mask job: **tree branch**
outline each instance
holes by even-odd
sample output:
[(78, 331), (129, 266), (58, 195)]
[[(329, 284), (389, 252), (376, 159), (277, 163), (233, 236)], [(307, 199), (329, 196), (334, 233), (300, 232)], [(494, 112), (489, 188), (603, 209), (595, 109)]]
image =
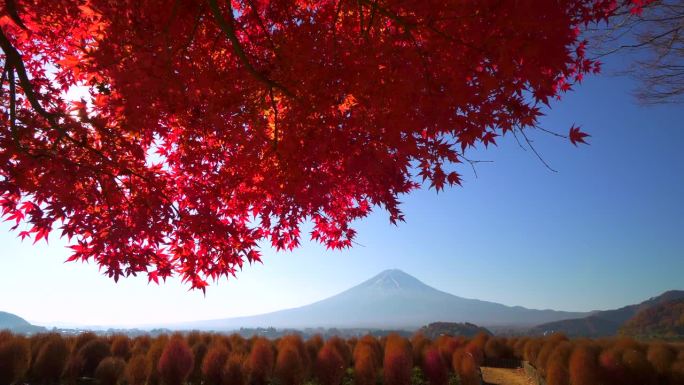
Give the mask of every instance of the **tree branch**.
[(283, 86), (259, 72), (251, 63), (236, 34), (234, 23), (235, 25), (235, 20), (231, 3), (227, 0), (228, 12), (228, 21), (224, 18), (218, 5), (217, 0), (208, 0), (210, 8), (215, 19), (221, 30), (225, 33), (231, 44), (235, 53), (250, 74), (256, 79), (271, 88), (277, 89), (287, 96), (294, 97), (294, 95), (287, 89)]

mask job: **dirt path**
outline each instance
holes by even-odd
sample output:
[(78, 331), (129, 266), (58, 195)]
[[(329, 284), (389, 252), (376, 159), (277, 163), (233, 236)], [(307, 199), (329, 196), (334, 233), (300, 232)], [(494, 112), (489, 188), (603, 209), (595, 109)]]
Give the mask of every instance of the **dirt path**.
[(510, 369), (486, 367), (482, 367), (483, 380), (485, 384), (498, 385), (533, 385), (534, 381), (526, 375), (523, 369)]

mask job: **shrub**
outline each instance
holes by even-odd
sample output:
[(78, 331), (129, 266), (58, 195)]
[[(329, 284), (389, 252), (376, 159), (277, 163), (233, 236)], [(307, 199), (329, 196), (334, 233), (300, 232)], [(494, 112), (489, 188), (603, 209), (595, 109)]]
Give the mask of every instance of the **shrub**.
[(47, 340), (43, 342), (39, 350), (33, 365), (32, 371), (34, 379), (39, 383), (47, 385), (58, 383), (64, 369), (69, 356), (69, 349), (65, 340), (58, 335), (54, 334), (49, 336)]
[(548, 385), (569, 385), (569, 374), (568, 365), (570, 356), (572, 352), (572, 345), (568, 342), (562, 342), (557, 344), (555, 348), (551, 353), (547, 361), (546, 372), (547, 373), (546, 378)]
[(222, 372), (224, 365), (228, 358), (229, 352), (225, 345), (219, 342), (211, 346), (202, 360), (201, 370), (205, 383), (209, 385), (217, 385), (221, 384)]
[(333, 336), (326, 342), (333, 346), (338, 352), (342, 358), (344, 362), (345, 368), (351, 364), (352, 358), (351, 350), (345, 341), (337, 336)]
[(247, 342), (243, 337), (238, 334), (234, 333), (228, 337), (230, 343), (231, 349), (231, 353), (234, 353), (242, 355), (245, 355), (249, 352)]
[(192, 351), (182, 336), (176, 335), (169, 340), (164, 349), (157, 366), (161, 380), (166, 385), (180, 385), (184, 383), (192, 370), (194, 361)]
[(223, 368), (222, 373), (222, 385), (246, 385), (247, 381), (247, 374), (244, 366), (245, 356), (241, 354), (235, 353), (231, 353)]
[(269, 383), (272, 375), (274, 363), (274, 356), (271, 344), (267, 339), (259, 337), (254, 340), (250, 353), (247, 360), (247, 366), (249, 374), (249, 383), (252, 385), (265, 385)]
[(275, 369), (275, 376), (281, 385), (298, 385), (305, 379), (305, 369), (300, 350), (295, 342), (286, 340), (285, 342), (281, 341), (276, 360)]
[(466, 351), (460, 364), (460, 369), (459, 376), (461, 385), (480, 385), (480, 378), (479, 374), (478, 367), (473, 356)]
[(77, 335), (75, 339), (72, 340), (73, 345), (71, 346), (72, 352), (77, 352), (84, 346), (89, 342), (98, 338), (96, 334), (91, 332), (85, 332)]
[(622, 361), (622, 355), (620, 351), (614, 347), (611, 347), (602, 351), (599, 356), (599, 363), (602, 374), (602, 381), (609, 384), (625, 384), (627, 380), (626, 370)]
[(305, 342), (305, 347), (307, 351), (309, 359), (312, 364), (312, 368), (316, 361), (318, 353), (322, 347), (324, 343), (322, 337), (319, 335), (314, 335)]
[(523, 350), (524, 354), (523, 356), (525, 360), (529, 362), (533, 365), (536, 365), (537, 358), (541, 349), (543, 344), (540, 339), (533, 338), (528, 340), (525, 344)]
[(444, 362), (442, 356), (437, 348), (431, 347), (426, 350), (424, 356), (422, 367), (424, 374), (431, 385), (447, 385), (448, 375), (448, 369)]
[(465, 351), (470, 354), (470, 355), (474, 360), (476, 366), (478, 367), (482, 365), (484, 361), (483, 344), (481, 341), (473, 340), (468, 343), (465, 347)]
[(372, 355), (376, 368), (381, 368), (383, 360), (383, 348), (377, 338), (371, 335), (366, 335), (360, 339), (357, 345), (362, 344), (366, 345), (370, 347), (372, 351)]
[(131, 355), (131, 341), (127, 336), (123, 335), (117, 335), (112, 338), (111, 347), (111, 352), (112, 356), (118, 357), (123, 359), (124, 361), (129, 359)]
[(158, 364), (165, 347), (165, 346), (168, 341), (168, 336), (164, 335), (161, 335), (154, 340), (146, 354), (146, 362), (147, 384), (150, 385), (157, 385), (160, 383), (161, 379), (158, 368)]
[(598, 361), (598, 353), (597, 349), (585, 344), (583, 344), (576, 347), (571, 354), (569, 364), (569, 371), (570, 383), (573, 385), (598, 385), (600, 381)]
[(415, 365), (422, 366), (423, 362), (424, 351), (428, 348), (431, 343), (430, 339), (426, 338), (422, 333), (416, 333), (411, 339), (411, 345), (412, 349), (413, 361)]
[(647, 383), (655, 377), (655, 371), (641, 349), (632, 348), (623, 352), (622, 357), (622, 361), (625, 366), (629, 380), (629, 383), (639, 385)]
[(676, 356), (676, 351), (669, 345), (662, 343), (654, 343), (649, 345), (647, 352), (647, 358), (656, 372), (660, 375), (666, 375), (670, 371), (671, 365), (675, 362)]
[(449, 362), (453, 355), (454, 351), (463, 345), (464, 341), (450, 336), (440, 336), (434, 343), (438, 348), (444, 362)]
[(309, 354), (305, 345), (303, 341), (299, 335), (288, 335), (281, 339), (278, 345), (278, 351), (285, 346), (290, 346), (295, 349), (296, 349), (301, 361), (302, 365), (302, 382), (306, 379), (310, 378), (312, 370), (312, 362), (309, 357)]
[(142, 354), (136, 354), (129, 360), (126, 366), (124, 376), (128, 385), (144, 385), (148, 376), (147, 365), (146, 357)]
[(547, 362), (551, 354), (556, 347), (559, 342), (552, 340), (546, 340), (543, 344), (540, 350), (534, 365), (539, 371), (543, 376), (546, 376), (546, 372)]
[(202, 366), (203, 362), (208, 350), (206, 343), (201, 338), (200, 340), (199, 335), (194, 345), (191, 345), (193, 353), (194, 361), (193, 369), (189, 377), (189, 383), (197, 385), (201, 385), (203, 379), (202, 370)]
[(489, 338), (484, 347), (484, 356), (487, 358), (497, 359), (506, 358), (510, 358), (510, 350), (503, 340), (499, 338), (491, 337), (493, 338)]
[(102, 360), (110, 355), (110, 347), (108, 343), (98, 337), (90, 340), (79, 349), (77, 355), (77, 361), (80, 366), (79, 375), (85, 377), (93, 377), (97, 367)]
[(316, 376), (321, 385), (340, 385), (345, 373), (345, 366), (344, 359), (334, 345), (334, 344), (328, 341), (323, 346), (318, 353), (317, 356), (315, 368)]
[(9, 337), (4, 336), (0, 342), (0, 385), (9, 385), (21, 380), (27, 372), (30, 366), (31, 352), (29, 344), (27, 339), (23, 337), (10, 335)]
[(124, 372), (126, 365), (125, 361), (119, 357), (107, 357), (99, 363), (95, 371), (95, 377), (99, 382), (100, 385), (117, 385), (119, 382)]
[(525, 346), (526, 344), (529, 340), (529, 338), (525, 337), (516, 340), (514, 345), (513, 346), (513, 353), (515, 357), (520, 359), (524, 359)]
[(150, 348), (152, 344), (152, 339), (147, 335), (139, 336), (134, 339), (132, 343), (131, 353), (130, 351), (131, 356), (136, 355), (145, 355)]
[(461, 365), (463, 361), (463, 359), (466, 353), (465, 348), (459, 348), (454, 352), (452, 356), (451, 365), (453, 372), (459, 375), (460, 375), (461, 371)]
[(395, 334), (388, 336), (385, 349), (384, 362), (383, 366), (384, 370), (384, 385), (410, 385), (411, 377), (411, 370), (413, 366), (411, 350), (407, 340)]
[(377, 360), (374, 356), (375, 354), (372, 345), (361, 340), (355, 347), (354, 352), (354, 373), (355, 383), (358, 385), (375, 385), (377, 378), (378, 367)]

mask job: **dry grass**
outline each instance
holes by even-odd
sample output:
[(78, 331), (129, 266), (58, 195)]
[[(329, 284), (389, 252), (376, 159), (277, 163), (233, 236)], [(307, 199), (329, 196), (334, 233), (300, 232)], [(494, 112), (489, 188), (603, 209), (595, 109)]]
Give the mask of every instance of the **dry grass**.
[(511, 369), (487, 367), (481, 367), (484, 383), (492, 385), (533, 385), (534, 381), (526, 375), (523, 369)]

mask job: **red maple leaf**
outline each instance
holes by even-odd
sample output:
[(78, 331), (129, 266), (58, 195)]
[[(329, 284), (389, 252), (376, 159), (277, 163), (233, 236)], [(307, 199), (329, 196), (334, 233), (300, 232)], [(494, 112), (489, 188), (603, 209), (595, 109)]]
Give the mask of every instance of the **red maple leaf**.
[(584, 138), (591, 136), (590, 135), (586, 133), (581, 131), (579, 127), (578, 127), (574, 125), (570, 128), (569, 132), (569, 136), (568, 136), (572, 144), (576, 146), (580, 143), (588, 144), (585, 140)]

